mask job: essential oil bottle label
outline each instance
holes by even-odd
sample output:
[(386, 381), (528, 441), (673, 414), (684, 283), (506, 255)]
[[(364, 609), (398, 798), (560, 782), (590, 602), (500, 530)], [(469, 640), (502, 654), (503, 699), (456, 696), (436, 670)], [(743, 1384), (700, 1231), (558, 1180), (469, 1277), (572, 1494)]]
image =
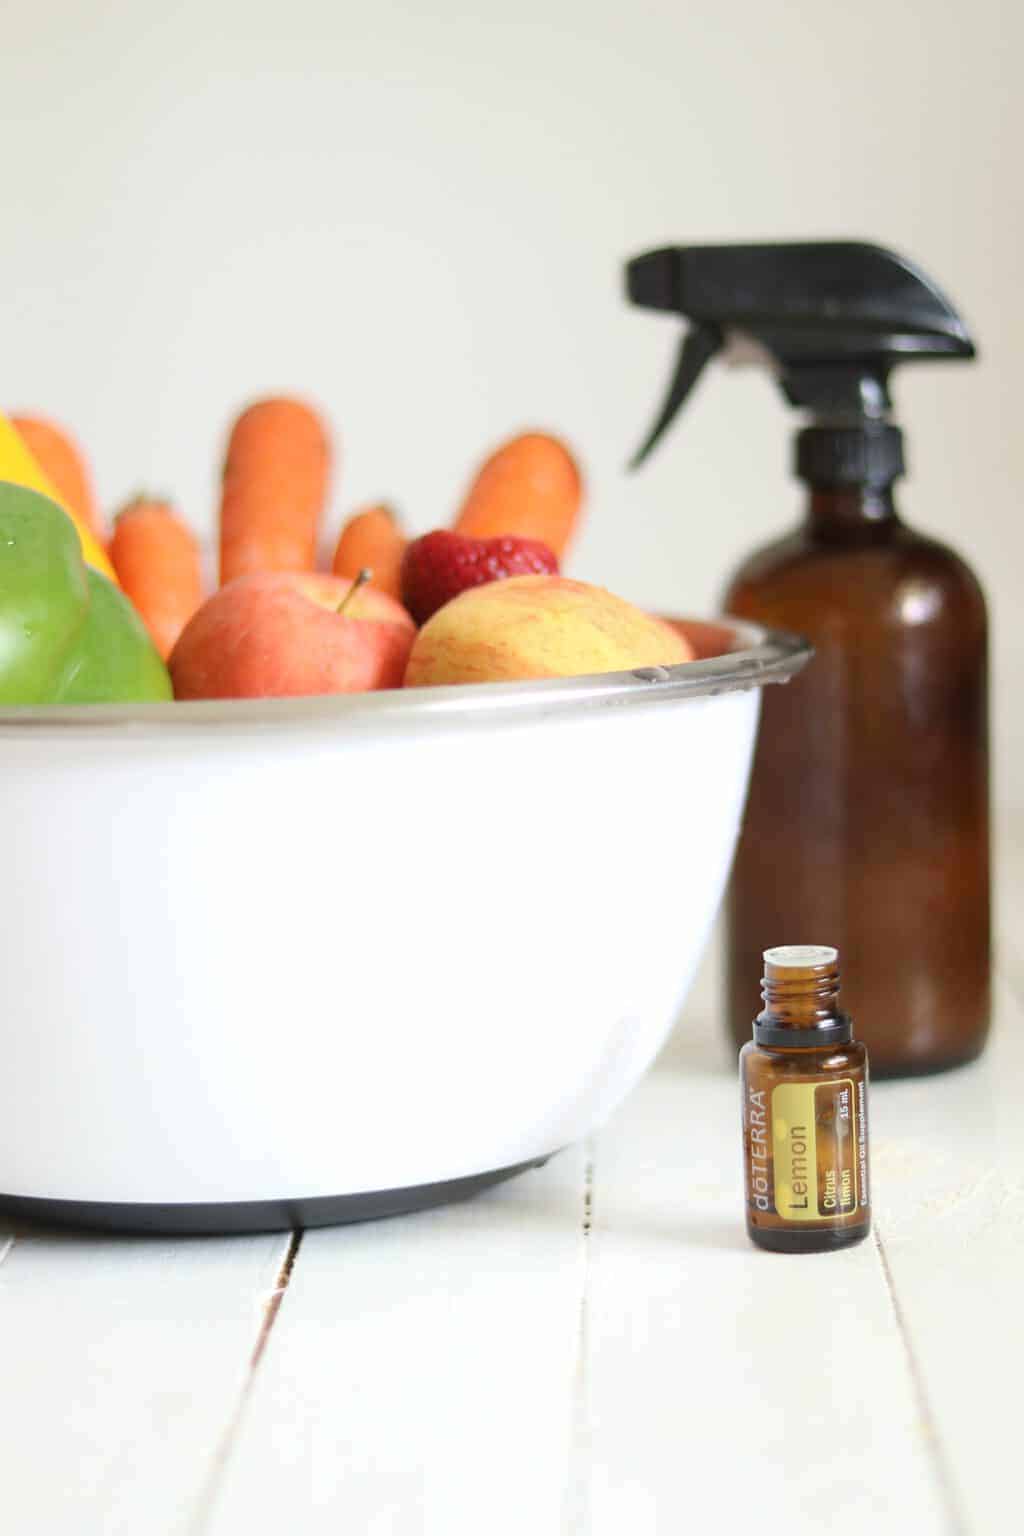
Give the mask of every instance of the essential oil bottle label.
[(849, 1216), (868, 1200), (865, 1185), (866, 1159), (866, 1130), (854, 1080), (845, 1078), (818, 1083), (790, 1083), (777, 1085), (771, 1093), (771, 1146), (773, 1161), (775, 1210), (788, 1221), (818, 1221)]

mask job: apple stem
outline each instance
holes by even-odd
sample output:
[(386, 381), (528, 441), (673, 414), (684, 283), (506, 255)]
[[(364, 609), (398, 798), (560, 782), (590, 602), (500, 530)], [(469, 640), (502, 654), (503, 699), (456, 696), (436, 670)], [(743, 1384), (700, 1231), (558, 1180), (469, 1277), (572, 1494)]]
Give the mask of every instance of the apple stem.
[(354, 579), (351, 586), (339, 605), (336, 611), (338, 615), (342, 615), (358, 591), (373, 578), (373, 572), (372, 568), (362, 568)]

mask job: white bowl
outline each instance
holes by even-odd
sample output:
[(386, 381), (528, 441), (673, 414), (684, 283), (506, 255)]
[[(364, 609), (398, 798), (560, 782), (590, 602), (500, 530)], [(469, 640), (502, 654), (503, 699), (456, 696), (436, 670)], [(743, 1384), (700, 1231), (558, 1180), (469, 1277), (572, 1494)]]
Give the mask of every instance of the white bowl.
[(242, 1230), (352, 1219), (449, 1199), (542, 1159), (600, 1124), (653, 1059), (676, 1017), (713, 920), (732, 855), (749, 772), (761, 683), (786, 680), (810, 654), (804, 643), (736, 623), (685, 627), (718, 656), (679, 667), (587, 678), (295, 700), (5, 711), (0, 716), (4, 811), (0, 824), (0, 1032), (0, 1208), (16, 1215), (130, 1229)]

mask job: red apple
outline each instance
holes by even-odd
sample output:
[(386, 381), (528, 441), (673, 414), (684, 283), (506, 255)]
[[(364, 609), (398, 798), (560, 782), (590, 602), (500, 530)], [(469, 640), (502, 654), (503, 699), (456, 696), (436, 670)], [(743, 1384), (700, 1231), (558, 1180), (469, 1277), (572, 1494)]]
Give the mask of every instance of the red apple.
[(412, 618), (395, 599), (369, 585), (354, 593), (341, 614), (338, 609), (354, 585), (352, 581), (331, 575), (291, 572), (246, 574), (226, 584), (200, 607), (184, 629), (168, 661), (177, 699), (277, 697), (345, 693), (400, 687), (416, 631)]

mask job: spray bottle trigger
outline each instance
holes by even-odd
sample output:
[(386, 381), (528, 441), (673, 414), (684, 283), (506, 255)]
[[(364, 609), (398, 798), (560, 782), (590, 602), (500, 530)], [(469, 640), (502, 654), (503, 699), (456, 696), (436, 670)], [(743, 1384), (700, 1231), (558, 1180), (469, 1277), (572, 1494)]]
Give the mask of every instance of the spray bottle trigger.
[(685, 333), (673, 376), (662, 408), (646, 439), (630, 461), (629, 468), (634, 471), (645, 460), (670, 424), (705, 366), (724, 344), (724, 333), (717, 325), (706, 323), (694, 326)]

